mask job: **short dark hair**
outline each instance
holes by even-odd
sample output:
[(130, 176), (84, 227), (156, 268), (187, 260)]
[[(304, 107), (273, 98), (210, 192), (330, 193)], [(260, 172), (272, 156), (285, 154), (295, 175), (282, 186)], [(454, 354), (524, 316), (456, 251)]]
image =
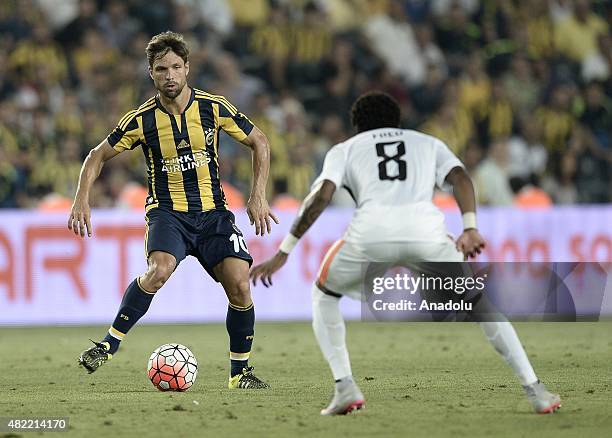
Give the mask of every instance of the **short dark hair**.
[(351, 124), (360, 132), (379, 128), (390, 127), (399, 127), (400, 119), (400, 109), (398, 104), (394, 98), (384, 92), (374, 91), (361, 95), (354, 103), (351, 110)]
[(152, 37), (145, 49), (148, 61), (150, 67), (153, 67), (154, 61), (161, 58), (166, 55), (169, 51), (173, 51), (177, 55), (182, 58), (185, 63), (188, 63), (189, 50), (181, 34), (170, 31), (166, 31)]

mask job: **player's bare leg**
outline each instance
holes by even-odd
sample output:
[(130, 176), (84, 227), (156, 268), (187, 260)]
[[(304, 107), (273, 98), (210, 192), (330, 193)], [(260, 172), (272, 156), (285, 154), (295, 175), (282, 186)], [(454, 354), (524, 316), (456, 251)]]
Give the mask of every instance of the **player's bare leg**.
[(556, 412), (561, 406), (561, 400), (559, 395), (548, 392), (544, 386), (539, 380), (536, 375), (524, 349), (512, 325), (509, 321), (497, 321), (495, 322), (481, 322), (480, 324), (488, 340), (513, 370), (519, 379), (536, 413), (542, 414)]
[(321, 415), (343, 415), (362, 408), (365, 404), (364, 396), (353, 379), (350, 362), (345, 340), (346, 330), (343, 318), (339, 308), (339, 298), (325, 294), (314, 284), (312, 291), (313, 313), (313, 330), (322, 352), (329, 364), (336, 384), (334, 390), (334, 394), (329, 405), (321, 411)]
[(251, 295), (249, 281), (249, 264), (244, 260), (233, 257), (227, 257), (212, 270), (221, 283), (229, 300), (226, 322), (226, 326), (230, 339), (230, 362), (231, 366), (228, 387), (232, 389), (260, 389), (267, 388), (270, 386), (262, 381), (253, 374), (254, 367), (248, 365), (249, 358), (254, 335), (254, 326), (255, 318), (254, 307)]
[(148, 269), (142, 276), (134, 280), (128, 287), (123, 298), (116, 317), (105, 338), (100, 342), (94, 342), (93, 346), (83, 351), (79, 357), (78, 361), (89, 373), (93, 373), (102, 365), (111, 359), (119, 347), (120, 343), (125, 335), (147, 311), (155, 294), (169, 278), (176, 266), (176, 260), (173, 255), (160, 251), (153, 251), (148, 258)]
[(176, 258), (171, 254), (160, 251), (152, 251), (148, 258), (148, 268), (144, 275), (139, 278), (139, 283), (142, 289), (150, 293), (155, 293), (164, 285), (176, 268)]

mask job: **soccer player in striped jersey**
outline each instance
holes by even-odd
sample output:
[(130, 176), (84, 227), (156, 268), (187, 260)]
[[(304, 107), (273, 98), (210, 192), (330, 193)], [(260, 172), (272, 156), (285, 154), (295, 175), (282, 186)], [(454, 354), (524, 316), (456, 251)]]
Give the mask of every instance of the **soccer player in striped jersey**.
[(147, 311), (155, 295), (186, 255), (194, 256), (213, 279), (221, 283), (229, 300), (226, 323), (230, 341), (230, 365), (229, 388), (267, 388), (267, 384), (256, 377), (248, 361), (253, 340), (255, 315), (247, 275), (252, 261), (242, 233), (234, 223), (234, 216), (228, 209), (220, 181), (218, 157), (219, 134), (222, 130), (251, 149), (253, 157), (253, 186), (246, 210), (258, 236), (271, 231), (271, 221), (278, 223), (264, 195), (269, 172), (269, 146), (266, 136), (229, 102), (223, 97), (190, 87), (187, 83), (189, 69), (188, 48), (180, 34), (165, 32), (153, 37), (146, 48), (150, 75), (159, 93), (122, 118), (113, 132), (89, 153), (83, 164), (67, 227), (80, 237), (91, 236), (89, 193), (105, 162), (122, 152), (140, 147), (147, 165), (149, 195), (146, 202), (146, 224), (145, 247), (148, 269), (128, 286), (115, 319), (105, 337), (81, 354), (78, 362), (90, 373), (113, 357), (125, 335)]

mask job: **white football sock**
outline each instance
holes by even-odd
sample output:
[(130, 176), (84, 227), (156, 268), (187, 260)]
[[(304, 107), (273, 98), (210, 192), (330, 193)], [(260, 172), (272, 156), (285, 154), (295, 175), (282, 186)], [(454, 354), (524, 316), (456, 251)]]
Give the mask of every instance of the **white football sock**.
[(345, 335), (346, 331), (344, 321), (339, 308), (339, 298), (333, 297), (325, 294), (314, 284), (312, 291), (313, 315), (313, 329), (321, 350), (331, 369), (335, 380), (341, 379), (352, 375), (351, 368), (348, 352), (345, 341)]
[(507, 321), (502, 322), (481, 322), (480, 325), (489, 341), (514, 371), (523, 386), (529, 385), (534, 383), (538, 380), (525, 351), (511, 323)]

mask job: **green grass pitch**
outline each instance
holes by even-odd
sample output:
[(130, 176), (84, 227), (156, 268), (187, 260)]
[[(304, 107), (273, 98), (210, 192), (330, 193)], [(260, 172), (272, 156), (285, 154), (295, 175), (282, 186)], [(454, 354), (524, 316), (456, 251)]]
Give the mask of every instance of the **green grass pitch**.
[[(69, 416), (70, 432), (60, 436), (158, 436), (177, 437), (214, 436), (282, 437), (297, 436), (457, 437), (494, 436), (585, 437), (612, 436), (612, 321), (593, 323), (520, 323), (515, 325), (537, 372), (550, 389), (563, 395), (563, 409), (554, 415), (534, 415), (514, 375), (488, 344), (477, 325), (458, 323), (349, 323), (347, 329), (354, 374), (367, 399), (366, 410), (346, 417), (320, 417), (318, 412), (328, 401), (333, 387), (330, 372), (320, 353), (308, 323), (258, 323), (252, 361), (259, 376), (270, 383), (273, 389), (262, 391), (227, 390), (227, 335), (222, 324), (137, 326), (124, 341), (124, 345), (114, 359), (90, 376), (77, 366), (76, 357), (91, 339), (99, 339), (105, 327), (0, 328), (0, 416)], [(167, 342), (180, 342), (191, 348), (200, 363), (197, 383), (186, 393), (162, 393), (153, 388), (145, 373), (148, 356), (157, 346)], [(17, 432), (5, 436), (37, 436), (41, 434)]]

